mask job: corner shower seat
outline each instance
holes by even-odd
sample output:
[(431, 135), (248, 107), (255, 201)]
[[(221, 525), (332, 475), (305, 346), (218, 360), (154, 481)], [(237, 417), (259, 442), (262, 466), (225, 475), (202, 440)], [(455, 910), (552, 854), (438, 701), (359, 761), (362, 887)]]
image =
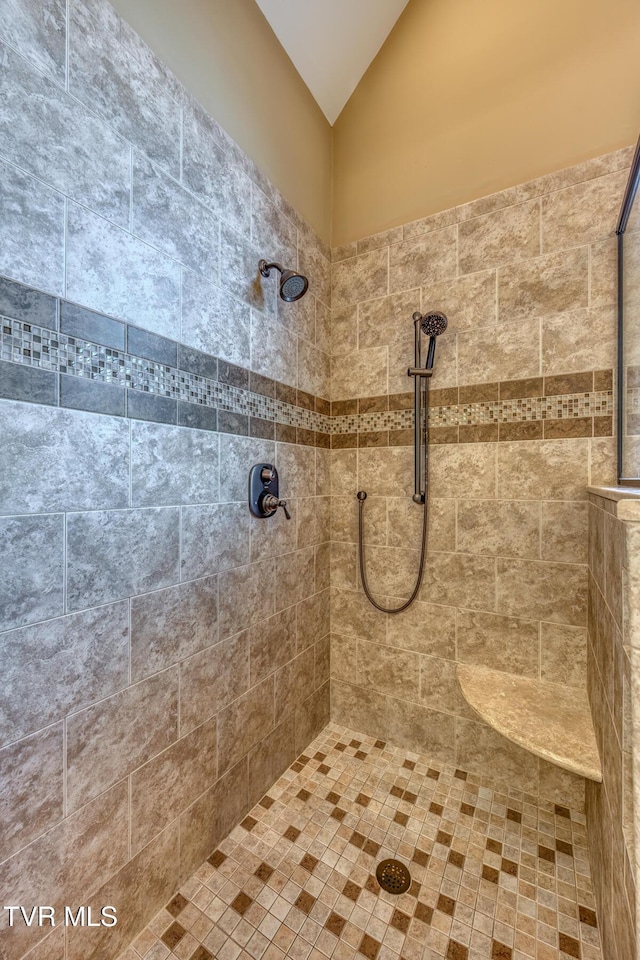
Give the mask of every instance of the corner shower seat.
[(457, 675), (462, 692), (466, 700), (487, 723), (505, 737), (540, 757), (576, 774), (598, 782), (602, 782), (602, 769), (586, 693), (546, 681), (540, 681), (474, 665), (458, 664)]

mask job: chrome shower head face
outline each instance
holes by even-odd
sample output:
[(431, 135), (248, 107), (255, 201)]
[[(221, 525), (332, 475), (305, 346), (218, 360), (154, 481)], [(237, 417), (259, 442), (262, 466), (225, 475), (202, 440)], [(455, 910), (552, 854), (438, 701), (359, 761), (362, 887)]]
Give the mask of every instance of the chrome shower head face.
[(269, 277), (272, 269), (276, 269), (280, 273), (279, 294), (282, 300), (286, 302), (293, 302), (299, 300), (306, 292), (308, 288), (308, 279), (303, 275), (292, 270), (284, 269), (279, 263), (273, 262), (269, 263), (263, 259), (259, 261), (260, 274), (265, 278)]
[(446, 315), (442, 311), (433, 310), (425, 313), (420, 320), (421, 331), (428, 337), (438, 336), (446, 330), (448, 323)]

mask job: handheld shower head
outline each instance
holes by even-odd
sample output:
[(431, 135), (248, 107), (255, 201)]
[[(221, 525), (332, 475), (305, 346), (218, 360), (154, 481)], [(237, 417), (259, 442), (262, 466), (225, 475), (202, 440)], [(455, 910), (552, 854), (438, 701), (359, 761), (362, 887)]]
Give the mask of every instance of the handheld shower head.
[(271, 269), (276, 269), (280, 273), (279, 296), (286, 302), (294, 302), (301, 298), (306, 292), (308, 288), (308, 279), (303, 275), (292, 270), (284, 269), (279, 263), (273, 262), (268, 263), (265, 259), (259, 260), (259, 269), (262, 276), (266, 278), (270, 276)]
[(432, 310), (422, 315), (414, 315), (414, 320), (420, 320), (421, 329), (424, 334), (431, 337), (440, 335), (446, 330), (448, 323), (447, 317), (443, 312), (436, 310)]
[(436, 337), (440, 335), (446, 330), (448, 323), (447, 317), (442, 311), (436, 310), (429, 310), (423, 315), (418, 312), (413, 314), (413, 319), (416, 324), (420, 323), (420, 328), (423, 334), (429, 337), (429, 343), (427, 356), (426, 369), (432, 369), (434, 360)]

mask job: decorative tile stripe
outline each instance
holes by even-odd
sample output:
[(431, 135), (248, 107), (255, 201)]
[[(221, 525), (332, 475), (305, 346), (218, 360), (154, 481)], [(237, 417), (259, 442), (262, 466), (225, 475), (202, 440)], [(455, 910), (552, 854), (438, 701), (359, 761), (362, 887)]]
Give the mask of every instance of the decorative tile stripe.
[[(599, 416), (611, 416), (613, 412), (613, 392), (608, 390), (586, 393), (544, 397), (431, 407), (429, 411), (429, 426), (435, 427), (565, 419)], [(387, 430), (400, 430), (414, 427), (413, 410), (397, 410), (333, 417), (331, 424), (331, 434), (339, 434)]]
[(331, 421), (329, 417), (304, 408), (205, 377), (53, 330), (9, 318), (0, 318), (0, 359), (53, 372), (74, 376), (101, 383), (106, 383), (167, 398), (179, 400), (323, 433), (329, 433)]

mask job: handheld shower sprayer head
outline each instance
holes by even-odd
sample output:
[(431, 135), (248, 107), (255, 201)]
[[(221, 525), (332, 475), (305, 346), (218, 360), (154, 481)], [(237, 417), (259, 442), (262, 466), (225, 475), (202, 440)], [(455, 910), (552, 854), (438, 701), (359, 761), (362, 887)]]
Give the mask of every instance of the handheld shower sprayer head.
[(423, 334), (429, 337), (429, 343), (427, 356), (426, 369), (431, 370), (433, 366), (435, 350), (436, 337), (440, 335), (446, 330), (448, 323), (446, 315), (441, 310), (429, 310), (423, 315), (418, 312), (413, 314), (414, 323), (420, 324), (420, 328)]
[(273, 262), (268, 263), (265, 259), (259, 260), (259, 270), (261, 275), (266, 278), (270, 276), (271, 269), (276, 269), (280, 273), (279, 296), (286, 302), (293, 302), (299, 300), (306, 292), (308, 288), (308, 280), (305, 276), (294, 271), (283, 268), (279, 263)]

